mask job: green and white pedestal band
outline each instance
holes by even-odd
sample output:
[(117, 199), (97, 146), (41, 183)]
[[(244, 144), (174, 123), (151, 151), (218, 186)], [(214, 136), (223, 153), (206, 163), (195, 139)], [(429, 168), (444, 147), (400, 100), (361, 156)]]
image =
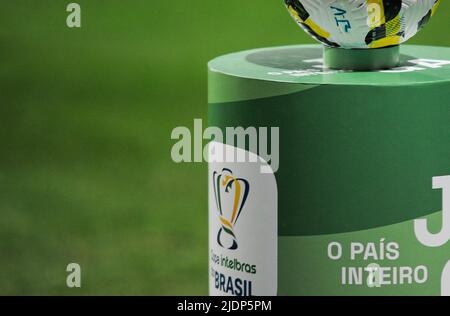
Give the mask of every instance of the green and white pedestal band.
[[(355, 72), (326, 69), (323, 65), (323, 49), (319, 46), (292, 46), (248, 51), (219, 57), (209, 63), (209, 125), (218, 127), (225, 132), (227, 127), (279, 127), (279, 169), (274, 173), (260, 173), (265, 161), (240, 163), (213, 161), (209, 163), (209, 233), (210, 295), (450, 295), (450, 48), (402, 45), (399, 66), (390, 70), (369, 72)], [(227, 152), (235, 149), (258, 159), (258, 150), (252, 150), (245, 143), (234, 147), (227, 138), (228, 145), (216, 140), (213, 150)]]

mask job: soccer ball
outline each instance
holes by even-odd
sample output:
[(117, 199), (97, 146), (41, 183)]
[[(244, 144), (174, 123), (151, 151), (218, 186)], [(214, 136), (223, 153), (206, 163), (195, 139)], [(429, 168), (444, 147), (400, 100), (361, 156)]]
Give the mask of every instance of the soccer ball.
[(354, 48), (366, 49), (387, 47), (398, 45), (408, 40), (424, 27), (437, 10), (440, 0), (284, 0), (289, 12), (299, 25), (314, 38), (329, 47)]

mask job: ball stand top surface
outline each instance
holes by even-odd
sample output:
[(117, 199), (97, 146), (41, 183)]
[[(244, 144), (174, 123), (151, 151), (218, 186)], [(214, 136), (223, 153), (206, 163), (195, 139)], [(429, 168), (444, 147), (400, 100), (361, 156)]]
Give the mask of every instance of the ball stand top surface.
[[(324, 63), (324, 54), (327, 59), (327, 63), (336, 58), (342, 63), (341, 51), (332, 49), (326, 49), (321, 45), (298, 45), (294, 46), (287, 46), (257, 49), (234, 53), (222, 56), (212, 60), (208, 64), (210, 72), (223, 74), (232, 77), (277, 82), (319, 85), (325, 84), (336, 85), (371, 85), (388, 86), (417, 85), (444, 82), (450, 83), (450, 48), (446, 47), (401, 45), (399, 54), (395, 51), (399, 47), (384, 52), (384, 58), (395, 58), (389, 61), (399, 65), (392, 68), (373, 70), (363, 70), (333, 69)], [(351, 52), (350, 59), (360, 52)], [(396, 62), (395, 56), (399, 56)]]

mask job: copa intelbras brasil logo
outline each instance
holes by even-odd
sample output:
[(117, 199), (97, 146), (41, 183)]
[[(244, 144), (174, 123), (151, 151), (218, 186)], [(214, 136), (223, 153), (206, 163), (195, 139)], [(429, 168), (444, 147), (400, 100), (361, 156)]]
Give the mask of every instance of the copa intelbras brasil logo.
[(217, 235), (217, 243), (225, 249), (234, 250), (238, 249), (238, 243), (235, 231), (235, 226), (238, 221), (246, 203), (249, 194), (250, 188), (249, 182), (245, 179), (235, 177), (230, 169), (223, 168), (221, 172), (213, 172), (213, 184), (217, 209), (221, 226)]

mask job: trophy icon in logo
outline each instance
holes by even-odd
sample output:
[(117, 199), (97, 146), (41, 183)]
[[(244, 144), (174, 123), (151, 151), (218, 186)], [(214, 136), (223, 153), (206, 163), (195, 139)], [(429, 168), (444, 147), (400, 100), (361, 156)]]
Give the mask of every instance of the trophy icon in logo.
[(247, 180), (240, 178), (236, 178), (231, 170), (224, 168), (221, 173), (214, 172), (213, 177), (213, 182), (216, 204), (221, 225), (221, 227), (218, 232), (217, 239), (218, 244), (225, 249), (236, 250), (238, 247), (237, 239), (234, 230), (234, 228), (241, 214), (248, 197), (249, 191), (249, 183)]

